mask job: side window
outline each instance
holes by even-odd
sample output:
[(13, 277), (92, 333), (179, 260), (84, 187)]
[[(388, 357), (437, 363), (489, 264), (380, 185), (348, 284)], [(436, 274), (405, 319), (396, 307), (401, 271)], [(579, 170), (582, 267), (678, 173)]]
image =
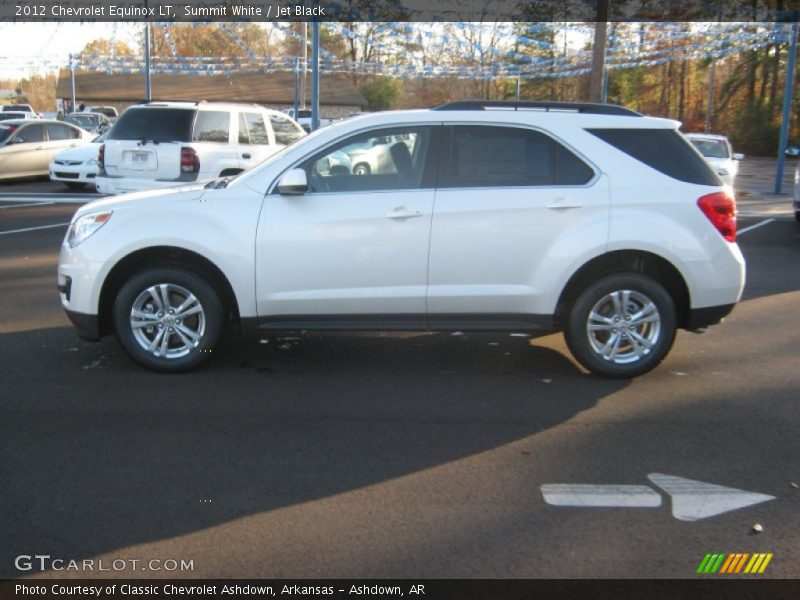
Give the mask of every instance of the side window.
[(27, 125), (18, 130), (15, 136), (15, 140), (22, 140), (26, 143), (35, 143), (44, 141), (44, 126), (40, 124), (36, 124), (34, 125)]
[(71, 128), (67, 126), (58, 124), (47, 124), (47, 130), (50, 141), (54, 141), (74, 139), (76, 137)]
[(311, 157), (298, 166), (306, 171), (310, 192), (339, 192), (420, 189), (432, 128), (425, 126), (386, 129), (359, 134), (348, 139)]
[(261, 144), (266, 145), (270, 143), (267, 128), (263, 116), (259, 113), (245, 113), (245, 118), (249, 133), (249, 139), (251, 144)]
[(245, 144), (249, 145), (250, 141), (247, 128), (247, 124), (243, 113), (239, 113), (238, 140), (239, 144)]
[(229, 139), (230, 125), (230, 113), (222, 111), (210, 111), (202, 110), (198, 111), (193, 134), (192, 141), (203, 142), (207, 142), (228, 143)]
[(291, 120), (277, 115), (271, 114), (269, 118), (275, 135), (276, 144), (284, 145), (288, 146), (299, 139), (305, 136), (305, 132)]
[(439, 187), (505, 187), (571, 185), (579, 185), (588, 182), (594, 174), (592, 169), (566, 148), (545, 134), (521, 128), (488, 126), (454, 126), (452, 130), (452, 137), (449, 168)]

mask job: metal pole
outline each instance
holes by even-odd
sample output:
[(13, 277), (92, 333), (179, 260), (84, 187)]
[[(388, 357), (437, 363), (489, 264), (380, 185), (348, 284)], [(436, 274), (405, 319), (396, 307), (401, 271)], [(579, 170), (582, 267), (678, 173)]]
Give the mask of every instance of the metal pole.
[(293, 104), (294, 112), (294, 119), (297, 120), (299, 119), (299, 88), (300, 66), (300, 61), (299, 57), (296, 61), (294, 72), (294, 106)]
[(521, 78), (519, 74), (517, 75), (516, 84), (516, 101), (520, 101), (521, 91)]
[(602, 85), (601, 98), (600, 99), (601, 103), (607, 103), (608, 93), (609, 77), (609, 73), (608, 69), (604, 64), (603, 71), (603, 76)]
[(303, 21), (303, 45), (302, 52), (303, 54), (301, 88), (301, 100), (302, 108), (306, 109), (306, 99), (307, 95), (306, 90), (306, 83), (308, 68), (308, 23)]
[(71, 82), (71, 104), (72, 104), (70, 112), (76, 112), (76, 97), (75, 74), (74, 63), (72, 54), (70, 54), (69, 57), (70, 72)]
[(319, 105), (320, 101), (319, 94), (319, 57), (320, 35), (320, 25), (317, 20), (312, 23), (312, 117), (311, 130), (314, 131), (319, 128), (320, 119), (319, 110)]
[(788, 134), (793, 87), (795, 75), (798, 39), (798, 13), (792, 15), (791, 41), (787, 69), (783, 103), (782, 120), (778, 153), (778, 162), (776, 173), (774, 191), (775, 195), (781, 193), (783, 173), (785, 164), (785, 151), (788, 139)]
[(152, 99), (151, 88), (151, 66), (150, 45), (151, 47), (150, 38), (150, 24), (148, 20), (145, 29), (145, 64), (146, 88), (145, 93), (146, 99), (149, 103)]

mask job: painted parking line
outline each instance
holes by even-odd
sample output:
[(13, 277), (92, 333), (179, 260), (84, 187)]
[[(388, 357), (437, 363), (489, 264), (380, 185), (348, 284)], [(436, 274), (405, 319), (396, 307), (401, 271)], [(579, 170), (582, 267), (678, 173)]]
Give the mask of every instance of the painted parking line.
[(27, 232), (39, 230), (49, 229), (69, 226), (70, 222), (34, 227), (13, 230), (5, 231), (0, 231), (0, 236)]
[(18, 208), (36, 206), (42, 206), (53, 205), (57, 203), (54, 201), (37, 201), (35, 202), (31, 202), (12, 204), (0, 204), (0, 209)]
[(743, 234), (761, 227), (773, 222), (777, 219), (774, 218), (770, 218), (750, 226), (746, 227), (742, 229), (738, 230), (737, 235), (741, 235)]

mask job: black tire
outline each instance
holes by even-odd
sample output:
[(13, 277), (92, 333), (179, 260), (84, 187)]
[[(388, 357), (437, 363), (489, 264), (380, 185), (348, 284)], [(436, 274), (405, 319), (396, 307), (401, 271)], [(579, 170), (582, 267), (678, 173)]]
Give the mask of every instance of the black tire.
[(359, 163), (354, 166), (352, 171), (353, 175), (361, 176), (366, 175), (371, 175), (371, 170), (370, 166), (366, 163)]
[(74, 190), (84, 189), (86, 185), (85, 183), (81, 182), (64, 182), (67, 188)]
[(795, 217), (796, 221), (800, 222), (800, 211), (796, 211), (795, 213)]
[[(218, 295), (212, 286), (195, 272), (177, 267), (164, 266), (147, 269), (134, 274), (121, 288), (114, 303), (113, 314), (114, 325), (117, 337), (127, 354), (142, 366), (161, 372), (181, 372), (194, 369), (211, 356), (220, 337), (223, 319), (222, 305)], [(167, 353), (176, 352), (175, 356), (158, 356), (142, 346), (150, 338), (154, 339), (166, 325), (162, 324), (137, 329), (142, 333), (135, 334), (131, 319), (131, 311), (148, 289), (159, 284), (169, 284), (170, 303), (178, 304), (187, 296), (182, 292), (187, 291), (195, 296), (200, 305), (202, 316), (198, 313), (184, 317), (185, 321), (172, 322), (175, 332), (167, 335)], [(188, 327), (197, 338), (192, 346), (183, 343), (182, 339), (189, 339), (177, 332), (179, 325), (183, 325), (183, 332)], [(155, 302), (150, 302), (147, 312), (149, 317), (150, 312), (155, 312)], [(182, 350), (186, 355), (178, 355)], [(200, 327), (200, 318), (204, 321)]]
[[(662, 361), (673, 345), (677, 324), (677, 314), (674, 301), (662, 285), (651, 278), (643, 275), (630, 273), (620, 273), (606, 276), (591, 283), (582, 291), (572, 305), (566, 318), (565, 337), (568, 347), (579, 363), (596, 375), (611, 378), (632, 378), (650, 371)], [(643, 299), (653, 302), (660, 324), (646, 323), (632, 329), (623, 319), (618, 323), (601, 324), (602, 328), (609, 327), (608, 331), (589, 332), (589, 316), (593, 309), (600, 308), (601, 314), (613, 321), (613, 312), (602, 313), (602, 308), (611, 306), (611, 293), (631, 290), (630, 298), (623, 314), (629, 314), (631, 310), (637, 311), (647, 304)], [(631, 360), (625, 363), (619, 363), (601, 356), (599, 346), (605, 342), (612, 342), (610, 350), (614, 347), (613, 340), (619, 338), (620, 355), (615, 360)], [(634, 342), (632, 335), (646, 338), (653, 346), (647, 350), (641, 342)], [(643, 351), (639, 357), (635, 351), (636, 346)], [(631, 335), (624, 329), (611, 329), (617, 327), (631, 329)]]

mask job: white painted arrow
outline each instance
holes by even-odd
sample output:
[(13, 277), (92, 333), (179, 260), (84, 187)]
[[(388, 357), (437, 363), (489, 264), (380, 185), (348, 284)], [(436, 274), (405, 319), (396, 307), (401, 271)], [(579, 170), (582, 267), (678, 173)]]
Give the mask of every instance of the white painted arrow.
[[(672, 497), (672, 513), (675, 518), (685, 521), (695, 521), (775, 499), (773, 496), (686, 479), (675, 476), (654, 473), (648, 475), (648, 479)], [(649, 487), (641, 485), (551, 484), (543, 484), (541, 490), (545, 503), (556, 506), (589, 507), (635, 507), (646, 508), (659, 507), (661, 503), (661, 496)]]
[(649, 480), (672, 496), (672, 513), (675, 518), (684, 521), (695, 521), (776, 499), (773, 496), (702, 482), (664, 474), (653, 473), (648, 475)]

